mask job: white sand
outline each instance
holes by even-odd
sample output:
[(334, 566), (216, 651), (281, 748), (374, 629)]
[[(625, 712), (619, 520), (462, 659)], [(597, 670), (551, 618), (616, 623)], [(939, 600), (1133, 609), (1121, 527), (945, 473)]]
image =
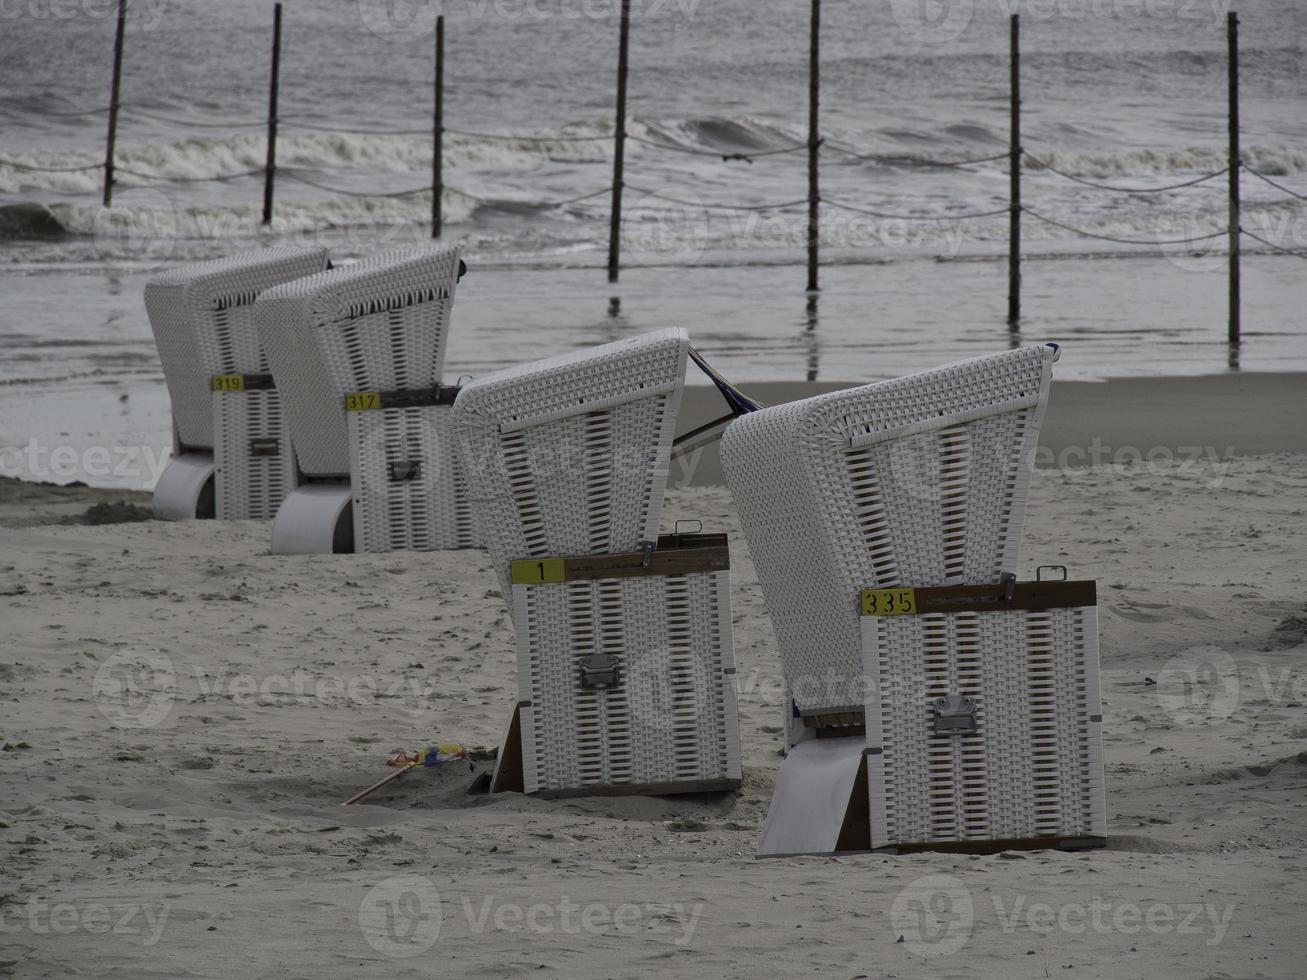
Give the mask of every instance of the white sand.
[[(1235, 460), (1222, 478), (1211, 466), (1108, 467), (1036, 473), (1021, 572), (1055, 561), (1100, 584), (1111, 850), (1082, 854), (813, 858), (757, 862), (753, 856), (780, 758), (778, 657), (750, 560), (724, 489), (674, 491), (665, 518), (694, 517), (732, 534), (745, 787), (739, 797), (557, 801), (466, 795), (467, 767), (413, 773), (355, 809), (338, 802), (384, 774), (386, 753), (444, 739), (493, 748), (516, 696), (511, 629), (483, 553), (284, 558), (267, 555), (267, 526), (252, 524), (15, 525), (70, 506), (50, 496), (0, 507), (0, 592), (5, 612), (0, 697), (0, 974), (27, 977), (688, 976), (692, 977), (1307, 977), (1307, 650), (1291, 618), (1307, 616), (1307, 456), (1285, 454)], [(1216, 679), (1185, 704), (1177, 699), (1179, 669), (1209, 664)], [(913, 911), (923, 899), (943, 917), (939, 937)]]

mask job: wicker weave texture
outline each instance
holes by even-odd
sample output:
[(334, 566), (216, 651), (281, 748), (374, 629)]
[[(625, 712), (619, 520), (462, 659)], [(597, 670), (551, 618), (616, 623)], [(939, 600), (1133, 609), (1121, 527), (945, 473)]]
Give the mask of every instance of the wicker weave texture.
[[(872, 847), (939, 842), (1106, 835), (1096, 607), (862, 618), (867, 685), (866, 714)], [(934, 732), (931, 706), (938, 697), (969, 695), (977, 705), (977, 731), (971, 734), (941, 735)]]
[(301, 471), (312, 476), (346, 476), (350, 468), (349, 436), (344, 401), (346, 394), (369, 391), (395, 391), (430, 387), (442, 381), (445, 351), (459, 264), (458, 246), (397, 249), (265, 291), (255, 306), (255, 315), (274, 379), (282, 393)]
[[(512, 587), (512, 606), (518, 639), (518, 670), (525, 791), (566, 792), (601, 786), (687, 784), (687, 789), (704, 780), (739, 780), (740, 755), (734, 674), (729, 571), (671, 576), (643, 576)], [(580, 659), (593, 654), (612, 654), (619, 663), (619, 684), (607, 690), (584, 689), (580, 680)]]
[(422, 406), (348, 413), (351, 479), (356, 550), (370, 552), (401, 550), (444, 550), (476, 547), (479, 543), (461, 459), (450, 427), (448, 406)]
[(188, 264), (163, 272), (151, 279), (145, 287), (145, 303), (168, 388), (179, 445), (176, 449), (215, 449), (209, 382), (213, 375), (268, 372), (267, 363), (254, 325), (252, 305), (259, 294), (270, 287), (316, 273), (327, 266), (327, 249), (285, 246), (247, 251), (233, 256)]
[[(216, 518), (231, 520), (272, 520), (282, 501), (296, 486), (297, 476), (294, 457), (278, 393), (274, 390), (254, 390), (241, 392), (212, 392), (215, 439), (214, 465)], [(275, 450), (266, 454), (253, 452), (252, 445), (257, 442)]]
[(627, 340), (523, 365), (478, 379), (465, 386), (454, 405), (453, 419), (468, 470), (469, 486), (487, 548), (507, 594), (509, 562), (523, 558), (635, 552), (646, 542), (656, 541), (688, 351), (688, 336), (680, 329), (665, 329)]
[(1056, 351), (1051, 345), (1020, 348), (897, 379), (806, 399), (745, 415), (727, 427), (720, 454), (777, 636), (787, 679), (803, 714), (860, 709), (861, 645), (856, 596), (864, 588), (994, 582), (1015, 568), (1031, 472)]

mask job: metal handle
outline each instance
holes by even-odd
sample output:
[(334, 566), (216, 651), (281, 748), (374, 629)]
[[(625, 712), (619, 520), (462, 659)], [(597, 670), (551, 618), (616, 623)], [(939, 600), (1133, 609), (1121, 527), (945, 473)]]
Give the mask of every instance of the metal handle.
[(604, 654), (593, 654), (581, 659), (579, 664), (581, 685), (583, 689), (603, 690), (617, 686), (619, 679), (619, 662), (616, 657)]
[(934, 733), (938, 735), (953, 736), (975, 733), (977, 729), (977, 705), (971, 697), (960, 695), (950, 695), (936, 700), (932, 706), (932, 717)]
[(418, 478), (421, 471), (421, 460), (397, 460), (387, 465), (390, 482), (407, 482)]

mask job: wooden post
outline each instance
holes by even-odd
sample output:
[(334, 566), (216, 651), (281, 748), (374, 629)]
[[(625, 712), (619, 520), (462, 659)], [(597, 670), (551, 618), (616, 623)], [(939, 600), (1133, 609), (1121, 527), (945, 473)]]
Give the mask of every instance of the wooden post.
[(1230, 11), (1227, 16), (1229, 131), (1228, 184), (1229, 188), (1228, 245), (1229, 259), (1228, 336), (1229, 344), (1236, 345), (1240, 343), (1241, 331), (1241, 308), (1240, 255), (1241, 236), (1240, 223), (1240, 174), (1241, 166), (1239, 136), (1238, 62), (1238, 14)]
[(619, 274), (621, 218), (627, 87), (630, 7), (630, 0), (623, 0), (621, 5), (616, 117), (616, 127), (614, 137), (614, 161), (611, 200), (610, 231), (608, 262), (608, 282), (617, 282)]
[(267, 225), (271, 224), (273, 213), (273, 200), (276, 164), (276, 152), (279, 72), (282, 14), (282, 2), (277, 2), (274, 6), (274, 32), (271, 65), (268, 125), (267, 130), (267, 149), (262, 224)]
[(120, 103), (120, 88), (124, 43), (126, 12), (126, 0), (119, 0), (118, 5), (108, 122), (106, 154), (104, 168), (102, 205), (111, 207), (114, 179), (114, 163), (118, 112)]
[(806, 290), (818, 291), (819, 235), (819, 182), (818, 177), (820, 140), (819, 131), (819, 97), (820, 75), (819, 45), (820, 25), (820, 0), (811, 0), (810, 21), (809, 92), (808, 177), (807, 280)]
[(1020, 92), (1019, 50), (1019, 14), (1011, 14), (1010, 19), (1010, 150), (1009, 155), (1010, 185), (1008, 314), (1006, 322), (1014, 332), (1019, 329), (1020, 312), (1021, 258), (1020, 247), (1021, 179)]
[(434, 101), (432, 178), (432, 239), (440, 239), (442, 232), (443, 206), (443, 88), (444, 58), (444, 15), (438, 15), (436, 23)]

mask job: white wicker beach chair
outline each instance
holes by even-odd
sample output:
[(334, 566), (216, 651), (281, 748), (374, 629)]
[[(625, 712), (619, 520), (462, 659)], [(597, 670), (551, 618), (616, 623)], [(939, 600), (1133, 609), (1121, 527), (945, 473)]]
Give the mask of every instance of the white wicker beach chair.
[(993, 583), (1015, 570), (1031, 470), (1057, 348), (1050, 345), (1020, 348), (881, 383), (826, 394), (746, 414), (729, 426), (720, 444), (723, 469), (737, 505), (777, 637), (787, 682), (800, 715), (860, 714), (863, 707), (861, 627), (856, 597), (865, 588)]
[[(787, 684), (786, 725), (789, 752), (761, 845), (763, 854), (829, 851), (862, 837), (865, 846), (910, 848), (948, 843), (990, 847), (1022, 837), (1067, 842), (1101, 837), (1101, 719), (1097, 705), (1097, 647), (1091, 612), (1070, 610), (923, 612), (915, 605), (934, 588), (1016, 590), (1014, 577), (1030, 477), (1057, 347), (1020, 348), (884, 383), (824, 395), (746, 415), (730, 426), (722, 441), (722, 458), (776, 632)], [(814, 777), (845, 789), (857, 777), (854, 806), (813, 820)], [(1066, 622), (1049, 633), (1049, 616)]]
[(462, 390), (454, 407), (455, 428), (464, 451), (472, 497), (513, 616), (518, 642), (519, 704), (502, 760), (511, 759), (521, 772), (513, 778), (503, 760), (495, 784), (543, 795), (698, 792), (733, 788), (740, 779), (727, 547), (723, 535), (657, 536), (689, 339), (681, 330), (664, 331), (530, 364), (473, 381)]
[(211, 516), (226, 519), (270, 519), (296, 482), (295, 462), (284, 426), (279, 395), (273, 387), (266, 358), (253, 321), (253, 303), (260, 292), (272, 286), (325, 269), (328, 253), (322, 248), (279, 247), (247, 251), (231, 257), (183, 265), (152, 278), (145, 288), (145, 303), (158, 348), (173, 409), (175, 454), (154, 490), (155, 515), (169, 520)]
[(345, 547), (340, 525), (350, 515), (354, 551), (453, 549), (477, 546), (478, 541), (464, 487), (461, 461), (449, 431), (448, 417), (456, 388), (442, 385), (445, 350), (460, 261), (457, 246), (393, 250), (268, 291), (255, 308), (273, 374), (283, 392), (297, 457), (309, 485), (289, 497), (273, 526), (274, 553), (321, 552)]

